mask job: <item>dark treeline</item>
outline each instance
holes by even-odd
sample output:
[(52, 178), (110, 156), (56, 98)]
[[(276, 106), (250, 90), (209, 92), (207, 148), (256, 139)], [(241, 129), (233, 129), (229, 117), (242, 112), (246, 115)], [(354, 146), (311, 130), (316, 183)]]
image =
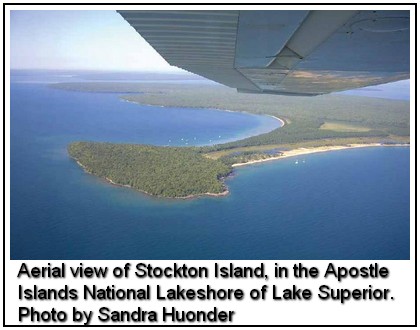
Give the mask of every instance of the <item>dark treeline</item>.
[(244, 147), (277, 144), (291, 144), (314, 140), (319, 140), (335, 138), (364, 137), (385, 137), (389, 135), (385, 131), (373, 130), (365, 132), (339, 132), (319, 129), (320, 123), (316, 121), (302, 120), (297, 122), (293, 122), (268, 133), (224, 144), (215, 145), (202, 148), (202, 152), (209, 152)]
[(111, 180), (115, 183), (128, 186), (155, 196), (172, 197), (184, 197), (209, 193), (216, 194), (223, 193), (225, 189), (222, 179), (231, 172), (231, 167), (220, 161), (207, 158), (198, 153), (194, 148), (183, 148), (159, 147), (144, 145), (84, 142), (74, 142), (68, 146), (69, 155), (77, 160), (88, 172), (105, 179)]

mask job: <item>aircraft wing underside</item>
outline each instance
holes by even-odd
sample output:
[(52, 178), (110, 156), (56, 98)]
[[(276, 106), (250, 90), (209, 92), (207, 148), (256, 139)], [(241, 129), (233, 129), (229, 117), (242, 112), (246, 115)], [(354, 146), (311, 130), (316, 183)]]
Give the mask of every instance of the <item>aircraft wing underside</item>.
[(206, 11), (189, 10), (181, 11), (123, 11), (119, 11), (123, 17), (169, 64), (237, 89), (242, 92), (283, 94), (290, 95), (315, 95), (385, 83), (409, 78), (410, 19), (408, 11)]

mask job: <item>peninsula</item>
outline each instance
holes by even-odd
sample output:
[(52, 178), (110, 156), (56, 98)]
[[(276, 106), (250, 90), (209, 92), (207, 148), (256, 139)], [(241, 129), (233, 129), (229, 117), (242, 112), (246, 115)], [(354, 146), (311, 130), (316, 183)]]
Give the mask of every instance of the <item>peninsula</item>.
[(193, 148), (160, 147), (145, 145), (82, 142), (76, 142), (69, 145), (68, 152), (87, 172), (102, 178), (114, 184), (132, 188), (151, 195), (172, 198), (189, 198), (201, 195), (218, 196), (227, 194), (227, 189), (223, 183), (223, 179), (231, 173), (232, 169), (221, 161), (208, 158), (203, 156)]
[(142, 104), (173, 107), (210, 108), (274, 116), (283, 122), (284, 126), (267, 133), (228, 143), (201, 147), (164, 147), (143, 145), (79, 142), (70, 144), (68, 149), (70, 156), (77, 160), (88, 172), (119, 185), (127, 186), (158, 197), (187, 198), (203, 195), (221, 196), (228, 193), (224, 180), (237, 166), (316, 152), (371, 146), (401, 146), (410, 145), (409, 101), (361, 97), (335, 94), (312, 97), (296, 97), (241, 94), (231, 89), (218, 85), (161, 83), (157, 84), (139, 83), (119, 83), (86, 82), (82, 83), (58, 83), (50, 87), (78, 91), (103, 92), (109, 91), (121, 93), (122, 100)]

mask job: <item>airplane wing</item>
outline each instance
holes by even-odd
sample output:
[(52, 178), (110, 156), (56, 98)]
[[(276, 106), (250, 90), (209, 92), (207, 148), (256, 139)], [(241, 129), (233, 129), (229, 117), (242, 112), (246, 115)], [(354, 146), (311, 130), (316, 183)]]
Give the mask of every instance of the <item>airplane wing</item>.
[(158, 11), (147, 11), (123, 10), (118, 12), (169, 64), (237, 89), (242, 92), (294, 95), (316, 95), (390, 82), (409, 78), (410, 11), (335, 11), (327, 10), (303, 11), (200, 11), (196, 10)]

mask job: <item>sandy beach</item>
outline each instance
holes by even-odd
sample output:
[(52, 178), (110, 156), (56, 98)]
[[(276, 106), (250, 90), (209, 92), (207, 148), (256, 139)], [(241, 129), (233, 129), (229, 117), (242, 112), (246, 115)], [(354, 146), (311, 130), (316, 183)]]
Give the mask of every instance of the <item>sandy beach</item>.
[[(409, 144), (387, 144), (374, 143), (370, 144), (351, 144), (347, 145), (327, 146), (308, 148), (301, 148), (284, 151), (281, 155), (269, 158), (251, 161), (243, 163), (237, 163), (232, 165), (232, 167), (237, 167), (282, 159), (298, 156), (316, 153), (348, 149), (360, 148), (373, 147), (409, 147)], [(170, 199), (191, 199), (199, 197), (207, 196), (212, 197), (219, 197), (226, 196), (230, 193), (226, 185), (224, 185), (225, 190), (220, 193), (209, 193), (209, 192), (193, 195), (184, 196), (180, 197), (164, 197)], [(154, 197), (162, 197), (164, 196), (157, 196), (145, 191), (131, 187), (130, 185), (125, 185), (114, 182), (113, 180), (107, 177), (102, 178), (112, 184), (117, 186), (135, 189), (140, 192)], [(85, 172), (91, 174), (91, 172), (81, 163), (75, 158), (71, 157), (83, 168)]]
[(285, 121), (282, 119), (273, 115), (266, 115), (270, 117), (271, 117), (280, 122), (280, 127), (283, 127), (285, 125)]
[(251, 161), (243, 163), (237, 163), (232, 165), (232, 167), (236, 167), (249, 165), (259, 163), (276, 160), (292, 157), (309, 154), (340, 150), (349, 149), (359, 148), (374, 147), (409, 147), (409, 144), (388, 144), (388, 145), (377, 143), (373, 143), (371, 144), (355, 144), (332, 146), (328, 146), (309, 148), (301, 148), (285, 151), (280, 155), (275, 157)]

